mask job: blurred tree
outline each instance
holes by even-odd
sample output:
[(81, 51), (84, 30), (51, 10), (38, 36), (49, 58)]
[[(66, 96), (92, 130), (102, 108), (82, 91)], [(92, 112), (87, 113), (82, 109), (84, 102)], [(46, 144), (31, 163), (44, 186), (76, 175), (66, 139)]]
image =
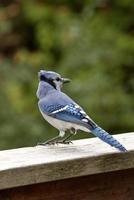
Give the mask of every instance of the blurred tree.
[[(120, 0), (116, 1), (104, 0), (87, 0), (81, 1), (77, 0), (73, 1), (69, 0), (34, 0), (24, 1), (16, 0), (9, 0), (7, 1), (0, 1), (0, 86), (1, 93), (0, 100), (0, 149), (12, 148), (16, 147), (34, 145), (38, 142), (46, 139), (51, 136), (55, 135), (57, 131), (44, 121), (38, 110), (37, 104), (37, 100), (35, 95), (38, 83), (37, 76), (37, 72), (41, 69), (54, 70), (73, 80), (72, 85), (64, 88), (65, 91), (84, 107), (87, 112), (97, 123), (107, 130), (113, 133), (117, 133), (133, 131), (134, 125), (134, 100), (133, 102), (134, 94), (134, 32), (134, 5), (132, 0)], [(88, 134), (82, 133), (76, 137), (88, 137)]]

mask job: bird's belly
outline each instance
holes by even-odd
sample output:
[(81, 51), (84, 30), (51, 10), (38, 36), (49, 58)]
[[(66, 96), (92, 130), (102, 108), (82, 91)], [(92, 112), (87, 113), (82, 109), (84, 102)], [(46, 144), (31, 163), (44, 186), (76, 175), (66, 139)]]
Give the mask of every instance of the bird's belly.
[(90, 132), (89, 129), (88, 129), (85, 127), (81, 126), (77, 124), (72, 123), (61, 120), (59, 120), (55, 118), (51, 117), (47, 115), (42, 112), (41, 112), (45, 120), (49, 123), (56, 128), (61, 131), (62, 129), (62, 131), (71, 130), (69, 129), (73, 128), (77, 130), (82, 130), (86, 132)]

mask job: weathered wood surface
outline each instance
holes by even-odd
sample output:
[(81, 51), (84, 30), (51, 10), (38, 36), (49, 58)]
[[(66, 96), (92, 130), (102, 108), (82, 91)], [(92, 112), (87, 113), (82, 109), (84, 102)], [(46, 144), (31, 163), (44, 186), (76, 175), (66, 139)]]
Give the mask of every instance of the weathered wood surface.
[(134, 133), (127, 133), (114, 136), (129, 150), (125, 153), (121, 153), (117, 150), (113, 148), (101, 141), (97, 138), (80, 140), (74, 141), (73, 144), (68, 145), (42, 146), (33, 147), (2, 151), (0, 153), (0, 189), (11, 188), (18, 186), (28, 185), (32, 184), (43, 183), (50, 181), (60, 180), (74, 177), (87, 176), (93, 174), (103, 173), (107, 172), (134, 168)]
[(0, 200), (134, 200), (134, 169), (131, 169), (127, 170), (117, 171), (111, 172), (98, 174), (81, 177), (74, 178), (44, 183), (37, 184), (26, 186), (9, 189), (0, 191)]

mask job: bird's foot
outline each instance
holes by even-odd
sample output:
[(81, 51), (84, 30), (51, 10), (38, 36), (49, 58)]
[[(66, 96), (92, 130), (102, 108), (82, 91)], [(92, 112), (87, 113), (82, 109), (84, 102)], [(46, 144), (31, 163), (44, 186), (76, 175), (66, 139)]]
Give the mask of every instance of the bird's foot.
[(62, 141), (57, 141), (56, 144), (73, 144), (72, 141), (68, 141), (60, 140)]
[(55, 142), (45, 142), (43, 143), (37, 143), (37, 147), (39, 145), (43, 146), (50, 145), (55, 145), (57, 143)]

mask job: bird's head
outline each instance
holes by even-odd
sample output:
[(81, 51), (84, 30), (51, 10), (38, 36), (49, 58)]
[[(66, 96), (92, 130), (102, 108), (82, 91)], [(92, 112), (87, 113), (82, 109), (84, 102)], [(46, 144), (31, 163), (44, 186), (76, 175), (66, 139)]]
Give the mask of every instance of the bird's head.
[(58, 73), (51, 71), (40, 70), (38, 74), (40, 82), (41, 81), (42, 81), (46, 82), (56, 89), (59, 90), (60, 90), (63, 84), (66, 83), (70, 82), (70, 80), (66, 78), (62, 78)]

